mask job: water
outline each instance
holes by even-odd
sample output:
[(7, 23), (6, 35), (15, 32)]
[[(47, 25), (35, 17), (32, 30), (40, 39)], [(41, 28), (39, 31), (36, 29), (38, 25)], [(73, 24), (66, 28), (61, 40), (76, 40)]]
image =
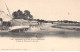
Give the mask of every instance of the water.
[[(22, 50), (27, 51), (25, 50), (32, 51), (41, 51), (39, 50), (44, 51), (80, 51), (80, 32), (78, 31), (73, 30), (61, 29), (55, 28), (51, 28), (49, 29), (40, 31), (34, 32), (18, 33), (13, 33), (9, 32), (1, 33), (0, 31), (0, 37), (1, 35), (0, 40), (0, 49), (4, 49), (5, 51), (5, 49), (12, 50)], [(10, 40), (13, 39), (20, 39), (18, 38), (23, 39), (39, 39), (37, 38), (41, 39), (45, 39), (43, 40), (36, 40), (39, 42), (33, 42), (33, 40), (29, 40), (32, 42), (16, 42), (16, 40)]]
[(36, 31), (38, 30), (33, 31), (33, 29), (31, 32), (31, 30), (25, 33), (23, 32), (19, 33), (15, 32), (17, 33), (9, 32), (0, 32), (0, 36), (3, 37), (37, 37), (35, 38), (42, 37), (47, 37), (52, 36), (50, 37), (54, 36), (59, 37), (64, 37), (62, 38), (66, 37), (64, 38), (69, 37), (76, 37), (74, 38), (80, 37), (80, 32), (75, 30), (62, 29), (56, 28), (49, 28), (45, 30), (40, 30)]

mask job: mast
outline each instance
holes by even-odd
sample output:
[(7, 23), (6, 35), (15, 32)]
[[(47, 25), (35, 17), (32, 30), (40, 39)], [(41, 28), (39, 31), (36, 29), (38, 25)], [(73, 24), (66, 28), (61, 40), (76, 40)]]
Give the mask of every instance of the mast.
[(12, 17), (10, 13), (9, 9), (6, 4), (5, 2), (5, 4), (6, 8), (10, 16), (11, 17)]

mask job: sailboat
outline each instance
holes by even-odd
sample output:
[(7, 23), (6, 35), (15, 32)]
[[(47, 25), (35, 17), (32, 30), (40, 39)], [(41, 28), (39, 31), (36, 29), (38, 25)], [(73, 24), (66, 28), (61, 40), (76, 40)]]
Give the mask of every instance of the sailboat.
[[(22, 25), (16, 25), (17, 21), (15, 19), (16, 23), (14, 23), (15, 25), (14, 27), (12, 23), (13, 18), (12, 20), (5, 22), (3, 20), (2, 25), (2, 30), (0, 30), (0, 32), (5, 32), (3, 31), (8, 32), (24, 32), (28, 30), (29, 26), (30, 25), (25, 25), (24, 27), (23, 23), (19, 23), (19, 22), (17, 23)], [(6, 14), (7, 17), (8, 15), (8, 17), (12, 18), (12, 15), (11, 15), (7, 6), (5, 2), (5, 4), (6, 8), (9, 14)], [(5, 12), (4, 13), (5, 15)], [(6, 28), (7, 28), (7, 29), (6, 30)]]

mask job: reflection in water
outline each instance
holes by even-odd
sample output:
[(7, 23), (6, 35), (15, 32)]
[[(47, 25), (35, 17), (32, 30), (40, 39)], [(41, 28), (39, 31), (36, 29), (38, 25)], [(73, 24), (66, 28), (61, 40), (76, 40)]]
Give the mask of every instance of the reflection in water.
[[(56, 28), (52, 29), (51, 27), (51, 30), (45, 30), (47, 31), (42, 30), (44, 31), (33, 32), (19, 33), (14, 33), (10, 32), (6, 33), (8, 32), (2, 33), (0, 33), (0, 37), (1, 35), (0, 39), (1, 43), (0, 41), (0, 46), (2, 46), (3, 48), (14, 49), (12, 50), (17, 49), (27, 49), (29, 51), (53, 51), (51, 50), (56, 51), (79, 51), (80, 49), (80, 38), (77, 37), (80, 37), (80, 32), (78, 31), (73, 30), (59, 29)], [(37, 39), (40, 38), (45, 40), (38, 40), (38, 42), (16, 42), (16, 40), (10, 40), (13, 39), (17, 39), (15, 38), (20, 39), (18, 38), (23, 39), (28, 39), (28, 38), (33, 39)], [(70, 38), (65, 38), (65, 37), (69, 37)], [(10, 41), (10, 45), (9, 43)], [(75, 38), (76, 37), (78, 38)]]
[(52, 28), (48, 30), (44, 30), (35, 32), (30, 32), (22, 33), (24, 32), (18, 33), (6, 32), (4, 33), (0, 32), (0, 36), (5, 37), (39, 37), (52, 36), (65, 37), (80, 37), (80, 32), (75, 30), (70, 30), (64, 29)]

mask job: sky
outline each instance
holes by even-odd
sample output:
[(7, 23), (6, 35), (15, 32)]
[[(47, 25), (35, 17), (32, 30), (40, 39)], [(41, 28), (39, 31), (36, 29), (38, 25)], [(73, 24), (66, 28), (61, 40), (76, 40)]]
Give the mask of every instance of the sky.
[(80, 0), (0, 0), (1, 4), (0, 2), (0, 10), (2, 10), (6, 12), (4, 13), (8, 13), (6, 9), (5, 4), (6, 3), (9, 9), (11, 14), (13, 13), (11, 12), (17, 11), (19, 9), (23, 11), (25, 10), (29, 10), (35, 19), (39, 19), (50, 20), (55, 20), (53, 21), (58, 20), (69, 20), (76, 21), (80, 21)]

